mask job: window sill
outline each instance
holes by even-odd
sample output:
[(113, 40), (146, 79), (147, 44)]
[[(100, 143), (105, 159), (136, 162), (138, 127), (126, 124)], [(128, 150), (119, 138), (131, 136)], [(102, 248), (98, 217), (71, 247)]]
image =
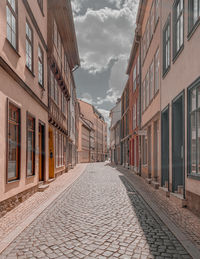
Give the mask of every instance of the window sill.
[(7, 180), (7, 184), (11, 184), (17, 182), (21, 181), (19, 180), (21, 179), (15, 179), (11, 180)]
[(200, 16), (199, 19), (197, 21), (192, 27), (189, 32), (187, 36), (188, 40), (189, 41), (195, 32), (198, 27), (199, 27), (200, 23)]
[(162, 78), (164, 79), (170, 70), (170, 64), (165, 70), (163, 73)]
[(6, 41), (14, 52), (15, 52), (20, 59), (21, 56), (18, 51), (19, 50), (15, 49), (8, 39), (6, 37)]
[(34, 75), (33, 70), (32, 72), (26, 64), (26, 68), (33, 77), (35, 77), (35, 73)]
[(173, 59), (173, 64), (174, 64), (182, 52), (184, 48), (184, 44), (183, 44), (174, 56)]
[(199, 175), (197, 174), (188, 174), (188, 178), (196, 180), (199, 180), (200, 182), (200, 173)]
[(26, 175), (26, 177), (27, 179), (35, 177), (35, 174), (31, 175)]

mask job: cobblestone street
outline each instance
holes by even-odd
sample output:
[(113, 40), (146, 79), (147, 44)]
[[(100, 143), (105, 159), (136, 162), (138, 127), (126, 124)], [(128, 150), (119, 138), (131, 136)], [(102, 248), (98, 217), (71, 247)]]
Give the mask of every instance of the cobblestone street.
[(191, 258), (179, 242), (155, 213), (151, 209), (124, 176), (119, 172), (104, 163), (89, 164), (85, 171), (79, 179), (70, 188), (65, 191), (47, 208), (18, 236), (2, 254), (0, 258), (87, 258), (139, 258), (143, 259), (148, 258)]

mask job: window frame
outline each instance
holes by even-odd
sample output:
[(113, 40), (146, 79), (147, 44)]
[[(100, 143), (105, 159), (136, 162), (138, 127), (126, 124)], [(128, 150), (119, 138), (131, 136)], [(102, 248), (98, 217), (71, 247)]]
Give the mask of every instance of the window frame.
[[(31, 41), (25, 32), (26, 39), (25, 44), (27, 44), (27, 41), (29, 45), (30, 43), (31, 49), (31, 70), (27, 64), (27, 50), (26, 53), (26, 66), (28, 70), (32, 73), (34, 73), (34, 38), (32, 26), (31, 26), (29, 21), (26, 18), (26, 21), (25, 26), (29, 25), (28, 26), (31, 32), (31, 36), (32, 40)], [(24, 31), (26, 32), (26, 30)]]
[[(7, 141), (6, 150), (6, 182), (8, 183), (19, 180), (20, 179), (21, 161), (21, 108), (13, 102), (7, 98), (7, 131), (6, 137)], [(16, 177), (9, 178), (8, 175), (8, 170), (9, 152), (9, 127), (10, 123), (9, 110), (10, 106), (13, 106), (19, 112), (18, 115), (18, 138), (17, 136), (18, 140), (17, 146), (18, 144), (17, 152), (16, 165)]]
[[(165, 74), (169, 71), (171, 64), (171, 15), (169, 15), (165, 24), (163, 28), (163, 61), (162, 59), (163, 63), (162, 65), (163, 69), (163, 78)], [(166, 48), (168, 45), (169, 43), (169, 51), (168, 55), (169, 59), (169, 63), (166, 67), (166, 58), (167, 60), (166, 53)], [(169, 34), (167, 40), (166, 38), (166, 34), (167, 30), (169, 30)]]
[[(159, 47), (158, 47), (155, 53), (154, 58), (154, 95), (156, 95), (160, 88), (160, 51)], [(156, 90), (156, 82), (158, 81), (158, 86)], [(156, 75), (157, 75), (159, 77), (157, 78)], [(158, 71), (157, 71), (157, 67), (158, 67)], [(157, 72), (157, 74), (156, 74), (156, 70)], [(159, 80), (155, 80), (157, 79)]]
[[(27, 112), (26, 117), (26, 177), (30, 177), (35, 176), (35, 164), (36, 158), (35, 160), (36, 154), (36, 122), (35, 115), (34, 117), (31, 113)], [(33, 137), (32, 135), (33, 141), (33, 145), (34, 143), (33, 148), (32, 155), (33, 171), (31, 175), (28, 175), (28, 135), (30, 129), (33, 133)], [(29, 117), (30, 118), (32, 119), (34, 124), (34, 128), (32, 129), (29, 128), (28, 121)]]
[(37, 0), (37, 2), (42, 14), (44, 17), (43, 8), (43, 3), (44, 5), (43, 0)]
[[(40, 44), (38, 44), (38, 82), (41, 87), (44, 88), (44, 52)], [(42, 66), (42, 84), (40, 83), (39, 78), (39, 73), (40, 75), (39, 68), (39, 64), (43, 65)], [(39, 50), (41, 51), (42, 61), (39, 55)]]
[[(13, 10), (13, 9), (9, 1), (10, 0), (6, 0), (6, 38), (9, 43), (14, 50), (18, 52), (19, 45), (18, 44), (18, 0), (15, 0), (15, 10)], [(7, 26), (11, 27), (10, 26), (9, 24), (8, 26), (7, 17), (7, 8), (8, 6), (10, 13), (11, 11), (11, 15), (13, 15), (15, 19), (15, 42), (16, 46), (15, 47), (12, 43), (12, 39), (11, 38), (11, 42), (8, 38), (8, 31)], [(12, 38), (12, 36), (10, 37)]]
[[(184, 7), (185, 5), (185, 1), (183, 0), (175, 0), (173, 6), (173, 62), (175, 62), (177, 58), (182, 51), (184, 47), (184, 17), (185, 11)], [(178, 49), (177, 42), (177, 25), (179, 21), (181, 24), (181, 16), (183, 17), (183, 21), (182, 33), (182, 39), (183, 41), (181, 45), (179, 44), (180, 45)], [(178, 4), (182, 1), (183, 7), (181, 11), (180, 12), (179, 16), (177, 18), (177, 8)], [(179, 36), (181, 37), (181, 35), (179, 31)], [(180, 26), (179, 30), (180, 32), (180, 28), (181, 28)], [(180, 40), (181, 38), (179, 38), (179, 42)]]
[[(188, 124), (187, 122), (188, 128), (188, 140), (187, 145), (188, 143), (188, 149), (187, 153), (188, 155), (187, 157), (188, 161), (187, 172), (187, 176), (193, 178), (200, 180), (200, 167), (198, 171), (197, 169), (199, 167), (198, 162), (200, 165), (200, 162), (198, 158), (199, 153), (198, 155), (197, 149), (199, 149), (198, 138), (198, 121), (197, 116), (198, 118), (198, 113), (200, 113), (200, 104), (198, 104), (198, 91), (200, 91), (200, 76), (188, 89), (187, 93), (188, 97), (188, 116), (187, 114), (188, 120)], [(196, 166), (195, 164), (196, 169), (196, 173), (192, 172), (192, 157), (191, 140), (191, 136), (192, 132), (191, 128), (191, 117), (194, 113), (195, 123), (196, 123), (195, 128), (196, 142), (195, 140), (196, 159), (195, 157), (196, 162)], [(191, 96), (193, 90), (195, 90), (195, 109), (193, 110), (190, 108), (192, 107)]]
[(198, 13), (198, 17), (196, 21), (194, 21), (194, 0), (188, 0), (188, 40), (193, 34), (193, 33), (200, 24), (200, 0), (198, 0), (198, 5), (197, 9), (199, 14)]

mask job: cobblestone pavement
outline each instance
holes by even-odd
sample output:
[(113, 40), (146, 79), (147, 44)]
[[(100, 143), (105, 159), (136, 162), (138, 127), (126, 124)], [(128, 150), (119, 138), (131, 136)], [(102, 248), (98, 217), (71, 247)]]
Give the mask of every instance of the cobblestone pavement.
[[(158, 191), (160, 190), (155, 190), (151, 185), (147, 184), (143, 178), (136, 175), (129, 170), (119, 166), (118, 169), (120, 171), (131, 181), (140, 194), (144, 197), (146, 201), (150, 199), (151, 201), (159, 207), (160, 211), (163, 211), (181, 230), (187, 238), (189, 238), (196, 247), (200, 250), (200, 218), (195, 215), (189, 210), (187, 208), (183, 208), (174, 201), (165, 196), (165, 193)], [(199, 257), (200, 259), (200, 254)]]
[(58, 198), (24, 231), (15, 240), (2, 254), (0, 258), (89, 258), (139, 258), (143, 259), (148, 258), (191, 258), (184, 249), (179, 242), (159, 218), (136, 192), (135, 190), (121, 173), (107, 166), (103, 163), (89, 165), (84, 173), (75, 183), (71, 188), (67, 190)]
[[(64, 174), (55, 179), (44, 192), (38, 192), (34, 194), (15, 208), (9, 212), (4, 216), (0, 220), (0, 254), (5, 245), (6, 245), (13, 239), (16, 234), (16, 226), (20, 227), (24, 230), (25, 221), (31, 217), (34, 219), (35, 215), (38, 209), (43, 210), (46, 202), (48, 202), (52, 199), (58, 195), (75, 181), (82, 173), (85, 169), (87, 165), (85, 164), (78, 164), (75, 168)], [(11, 236), (11, 238), (8, 237)]]

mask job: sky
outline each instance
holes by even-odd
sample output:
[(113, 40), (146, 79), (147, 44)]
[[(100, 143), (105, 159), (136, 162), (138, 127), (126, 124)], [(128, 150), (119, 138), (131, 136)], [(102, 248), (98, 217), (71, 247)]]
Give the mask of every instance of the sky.
[(124, 87), (128, 78), (126, 74), (127, 67), (134, 36), (136, 18), (139, 0), (72, 0), (72, 5), (79, 52), (81, 67), (74, 72), (75, 81), (77, 89), (77, 97), (95, 106), (101, 113), (109, 125), (109, 110), (115, 105), (117, 98), (121, 96)]

